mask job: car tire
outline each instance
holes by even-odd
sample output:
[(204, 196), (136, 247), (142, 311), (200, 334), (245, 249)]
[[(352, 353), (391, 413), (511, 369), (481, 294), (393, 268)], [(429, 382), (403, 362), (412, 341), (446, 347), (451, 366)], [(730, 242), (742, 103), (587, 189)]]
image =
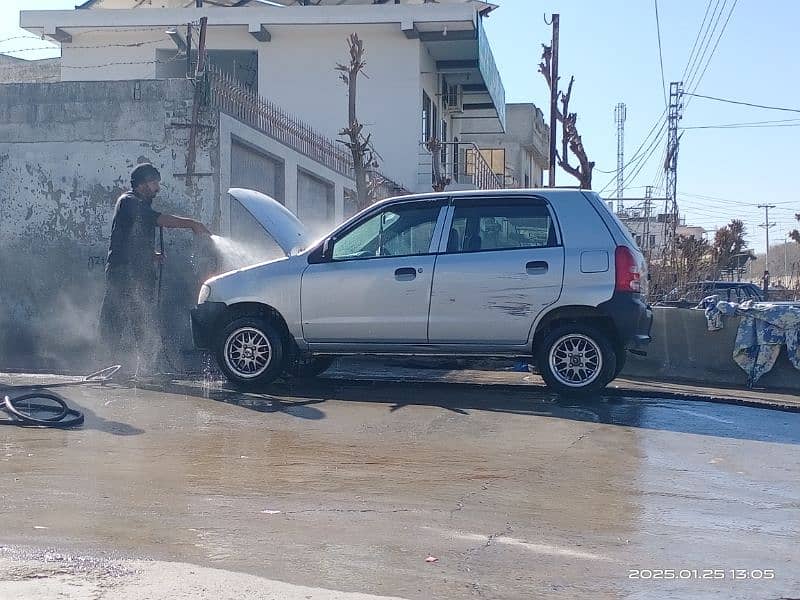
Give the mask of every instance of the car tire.
[(287, 371), (289, 375), (298, 378), (311, 378), (319, 376), (327, 370), (332, 364), (335, 358), (334, 356), (315, 356), (305, 360), (298, 360), (294, 361)]
[(232, 319), (221, 331), (215, 349), (217, 363), (229, 381), (239, 387), (251, 389), (269, 384), (282, 375), (285, 371), (286, 341), (282, 329), (273, 321), (260, 316), (244, 316)]
[(570, 324), (557, 327), (547, 334), (540, 345), (536, 356), (540, 374), (549, 388), (562, 395), (587, 395), (601, 390), (613, 380), (617, 371), (617, 358), (613, 347), (606, 335), (592, 326), (580, 324)]

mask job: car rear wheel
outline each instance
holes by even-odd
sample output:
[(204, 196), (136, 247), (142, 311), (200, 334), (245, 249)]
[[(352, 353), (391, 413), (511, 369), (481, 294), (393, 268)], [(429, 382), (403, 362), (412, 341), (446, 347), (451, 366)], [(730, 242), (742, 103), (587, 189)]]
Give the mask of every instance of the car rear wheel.
[(281, 331), (274, 322), (259, 316), (244, 316), (231, 321), (223, 328), (216, 345), (217, 362), (229, 381), (241, 387), (251, 388), (271, 383), (283, 373), (285, 368), (285, 341)]
[(579, 324), (571, 324), (557, 327), (546, 335), (537, 353), (537, 361), (540, 373), (548, 387), (561, 394), (570, 395), (583, 395), (599, 391), (612, 381), (617, 372), (616, 354), (610, 342), (604, 334), (591, 326)]

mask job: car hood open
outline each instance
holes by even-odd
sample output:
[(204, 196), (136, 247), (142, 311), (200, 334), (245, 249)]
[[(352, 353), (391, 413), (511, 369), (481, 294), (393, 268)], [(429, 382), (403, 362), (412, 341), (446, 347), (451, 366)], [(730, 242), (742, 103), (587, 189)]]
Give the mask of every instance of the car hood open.
[(242, 188), (229, 188), (228, 193), (235, 199), (252, 215), (287, 256), (291, 255), (304, 248), (311, 242), (306, 228), (296, 216), (278, 201), (260, 192)]

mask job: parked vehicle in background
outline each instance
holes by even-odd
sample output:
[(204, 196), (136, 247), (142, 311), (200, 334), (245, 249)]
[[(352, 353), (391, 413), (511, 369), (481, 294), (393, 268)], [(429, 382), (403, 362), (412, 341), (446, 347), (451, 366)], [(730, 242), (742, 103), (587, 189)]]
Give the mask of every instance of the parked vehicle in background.
[(645, 302), (647, 276), (644, 258), (630, 235), (597, 194), (578, 190), (507, 190), (442, 193), (400, 197), (379, 202), (350, 219), (320, 241), (310, 244), (304, 227), (291, 212), (273, 199), (251, 190), (232, 189), (228, 192), (251, 213), (284, 251), (287, 257), (214, 277), (202, 286), (197, 307), (191, 313), (196, 346), (213, 350), (219, 365), (231, 382), (250, 387), (266, 384), (288, 371), (322, 372), (336, 355), (359, 354), (516, 357), (534, 358), (547, 385), (559, 392), (591, 392), (603, 388), (620, 373), (628, 349), (641, 350), (649, 342), (652, 313)]
[(697, 307), (704, 298), (714, 295), (719, 296), (719, 300), (738, 303), (750, 300), (761, 303), (765, 300), (761, 288), (752, 283), (723, 281), (690, 282), (682, 288), (673, 290), (664, 296), (656, 305), (689, 308)]

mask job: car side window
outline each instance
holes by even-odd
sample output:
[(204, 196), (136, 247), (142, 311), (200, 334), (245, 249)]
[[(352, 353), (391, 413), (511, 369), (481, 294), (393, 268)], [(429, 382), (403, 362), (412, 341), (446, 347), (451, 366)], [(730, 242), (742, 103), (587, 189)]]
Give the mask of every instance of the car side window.
[(428, 254), (440, 209), (439, 205), (428, 202), (413, 204), (391, 206), (369, 218), (346, 233), (334, 243), (331, 260), (348, 260), (392, 256), (408, 256)]
[(534, 199), (518, 200), (496, 200), (484, 203), (466, 200), (457, 202), (447, 244), (447, 253), (551, 247), (557, 245), (554, 222), (547, 206), (542, 202)]

